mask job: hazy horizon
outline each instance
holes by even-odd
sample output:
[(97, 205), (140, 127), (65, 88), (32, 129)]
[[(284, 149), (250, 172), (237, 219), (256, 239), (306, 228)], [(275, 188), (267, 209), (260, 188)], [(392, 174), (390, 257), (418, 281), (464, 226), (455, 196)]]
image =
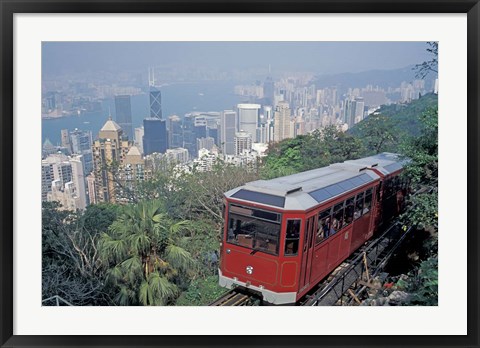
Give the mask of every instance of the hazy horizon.
[(398, 69), (417, 64), (429, 59), (426, 42), (273, 42), (222, 42), (199, 41), (195, 42), (42, 42), (42, 72), (46, 74), (57, 74), (120, 70), (140, 70), (150, 66), (193, 66), (228, 71), (239, 69), (272, 68), (272, 72), (279, 71), (308, 71), (318, 74), (354, 73), (372, 70), (389, 70)]

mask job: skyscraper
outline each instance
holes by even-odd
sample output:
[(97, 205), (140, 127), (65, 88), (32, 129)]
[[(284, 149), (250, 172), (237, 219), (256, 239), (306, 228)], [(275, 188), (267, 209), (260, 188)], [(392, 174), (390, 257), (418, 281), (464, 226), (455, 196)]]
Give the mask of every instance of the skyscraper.
[(258, 104), (237, 104), (238, 112), (238, 130), (247, 132), (251, 134), (253, 142), (258, 142), (256, 138), (257, 134), (256, 130), (259, 125), (259, 110), (262, 106)]
[(131, 102), (130, 95), (115, 95), (115, 101), (116, 121), (122, 129), (124, 134), (128, 136), (129, 139), (133, 139), (132, 115)]
[(155, 75), (154, 68), (149, 68), (149, 82), (150, 92), (149, 96), (150, 104), (150, 116), (151, 118), (155, 118), (162, 119), (161, 95), (161, 91), (155, 86)]
[(279, 102), (276, 108), (274, 118), (274, 142), (278, 142), (285, 139), (290, 138), (290, 121), (291, 111), (287, 102)]
[(274, 82), (271, 76), (268, 76), (265, 81), (263, 85), (263, 92), (265, 103), (265, 105), (272, 105), (274, 101)]
[(220, 144), (222, 151), (224, 155), (231, 155), (235, 154), (235, 138), (237, 119), (237, 115), (235, 111), (230, 110), (226, 110), (221, 114), (220, 123)]
[(181, 121), (180, 117), (176, 115), (173, 115), (168, 118), (169, 125), (168, 123), (169, 148), (177, 148), (182, 147), (182, 143), (183, 141)]
[(70, 140), (69, 136), (68, 129), (62, 129), (61, 132), (61, 143), (62, 147), (66, 148), (69, 153), (72, 151), (71, 148)]
[(167, 132), (166, 121), (159, 118), (154, 118), (150, 117), (144, 119), (144, 128), (143, 145), (144, 155), (149, 155), (153, 153), (165, 153), (168, 147), (168, 137)]
[(92, 135), (91, 131), (83, 131), (76, 128), (74, 131), (69, 134), (70, 138), (72, 153), (75, 154), (82, 155), (81, 159), (84, 166), (84, 175), (90, 173), (93, 169), (92, 139)]

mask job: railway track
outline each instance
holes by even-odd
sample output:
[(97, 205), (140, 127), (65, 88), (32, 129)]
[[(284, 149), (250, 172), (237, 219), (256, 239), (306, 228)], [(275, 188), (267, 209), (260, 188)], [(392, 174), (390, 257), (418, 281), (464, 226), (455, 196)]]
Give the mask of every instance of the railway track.
[(214, 302), (209, 305), (212, 306), (245, 306), (252, 305), (253, 299), (254, 301), (253, 295), (238, 291), (237, 289), (232, 289)]

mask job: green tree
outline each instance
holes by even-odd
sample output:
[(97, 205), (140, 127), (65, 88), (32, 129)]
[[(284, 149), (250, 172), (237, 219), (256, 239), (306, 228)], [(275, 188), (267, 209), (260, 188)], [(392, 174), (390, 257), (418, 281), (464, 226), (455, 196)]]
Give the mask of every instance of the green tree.
[(74, 305), (105, 305), (112, 304), (109, 295), (104, 291), (103, 280), (104, 276), (96, 246), (98, 238), (98, 233), (87, 230), (82, 227), (80, 213), (63, 210), (58, 202), (42, 202), (42, 298), (47, 298), (58, 295)]
[(320, 130), (316, 130), (310, 134), (282, 141), (269, 149), (267, 157), (264, 160), (264, 165), (261, 171), (261, 177), (268, 179), (326, 166), (330, 164), (347, 160), (359, 158), (365, 152), (361, 141), (355, 137), (340, 130), (334, 126), (329, 126)]
[(406, 140), (402, 147), (402, 153), (410, 160), (406, 168), (406, 174), (412, 181), (415, 186), (422, 185), (437, 188), (438, 172), (438, 108), (432, 108), (423, 113), (420, 117), (421, 124), (420, 129), (420, 135), (417, 137), (412, 137)]
[(108, 203), (101, 203), (97, 204), (88, 205), (84, 212), (80, 218), (80, 223), (83, 228), (91, 234), (98, 234), (107, 230), (108, 228), (116, 219), (120, 213), (121, 209), (119, 205)]
[(399, 140), (401, 137), (401, 130), (396, 127), (391, 117), (381, 114), (374, 114), (367, 117), (364, 121), (359, 123), (356, 131), (355, 136), (361, 140), (369, 154), (376, 154), (387, 151), (388, 152), (395, 152), (398, 150)]
[(179, 292), (178, 284), (182, 282), (182, 277), (186, 277), (194, 262), (189, 252), (177, 245), (177, 241), (181, 236), (181, 232), (188, 227), (188, 221), (173, 222), (162, 212), (163, 206), (157, 201), (148, 201), (129, 206), (102, 236), (100, 243), (100, 252), (104, 259), (108, 261), (107, 282), (112, 285), (116, 292), (115, 302), (120, 305), (163, 305), (170, 304), (177, 296)]
[(416, 77), (419, 78), (424, 79), (429, 73), (433, 73), (438, 74), (438, 42), (427, 42), (427, 47), (426, 51), (432, 55), (432, 57), (430, 60), (422, 62), (421, 64), (417, 64), (414, 68), (416, 73)]

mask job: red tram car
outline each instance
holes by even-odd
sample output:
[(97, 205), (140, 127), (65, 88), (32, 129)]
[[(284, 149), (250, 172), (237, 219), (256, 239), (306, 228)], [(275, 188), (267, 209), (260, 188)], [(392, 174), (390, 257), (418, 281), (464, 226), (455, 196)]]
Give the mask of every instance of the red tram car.
[(377, 155), (330, 165), (330, 166), (270, 180), (260, 180), (248, 183), (225, 193), (225, 222), (219, 269), (219, 285), (228, 288), (239, 286), (261, 294), (264, 301), (273, 304), (294, 304), (372, 236), (382, 223), (397, 215), (401, 208), (407, 187), (406, 183), (398, 177), (404, 167), (397, 154), (382, 153)]

